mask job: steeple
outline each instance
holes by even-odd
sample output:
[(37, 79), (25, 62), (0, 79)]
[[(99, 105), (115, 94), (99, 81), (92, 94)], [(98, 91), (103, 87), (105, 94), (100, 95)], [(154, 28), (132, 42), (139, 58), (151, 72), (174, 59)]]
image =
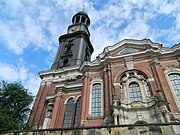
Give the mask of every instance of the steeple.
[(91, 56), (94, 50), (89, 38), (90, 37), (90, 33), (88, 29), (88, 28), (90, 24), (90, 19), (85, 11), (80, 11), (73, 16), (72, 20), (72, 24), (68, 27), (67, 32), (67, 34), (59, 36), (59, 45), (58, 52), (57, 52), (55, 60), (51, 68), (52, 69), (57, 69), (67, 67), (76, 66), (74, 65), (79, 65), (84, 61), (89, 61), (91, 60)]

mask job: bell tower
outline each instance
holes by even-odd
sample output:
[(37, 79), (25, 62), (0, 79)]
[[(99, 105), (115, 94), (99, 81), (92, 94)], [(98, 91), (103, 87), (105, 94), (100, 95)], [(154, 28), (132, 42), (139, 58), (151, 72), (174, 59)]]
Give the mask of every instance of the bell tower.
[(69, 26), (67, 30), (67, 34), (63, 35), (59, 37), (59, 47), (53, 64), (51, 68), (52, 69), (57, 69), (65, 67), (71, 67), (69, 66), (79, 65), (84, 61), (89, 61), (91, 60), (91, 56), (94, 50), (92, 45), (90, 41), (90, 33), (88, 29), (88, 28), (90, 24), (90, 19), (85, 11), (80, 11), (73, 16), (72, 21), (72, 25)]

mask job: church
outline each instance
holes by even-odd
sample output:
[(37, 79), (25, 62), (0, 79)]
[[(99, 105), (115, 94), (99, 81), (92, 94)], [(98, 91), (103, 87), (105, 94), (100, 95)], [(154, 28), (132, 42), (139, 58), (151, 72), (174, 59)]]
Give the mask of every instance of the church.
[(88, 28), (90, 25), (90, 19), (85, 11), (80, 11), (73, 16), (72, 23), (67, 29), (67, 34), (61, 35), (59, 38), (59, 47), (53, 63), (50, 69), (39, 72), (39, 76), (41, 79), (39, 90), (28, 121), (29, 125), (35, 129), (72, 128), (98, 126), (105, 126), (116, 125), (164, 123), (180, 122), (180, 44), (176, 44), (170, 48), (164, 47), (162, 44), (153, 42), (149, 39), (136, 40), (132, 39), (125, 39), (111, 46), (108, 46), (104, 48), (103, 52), (98, 55), (95, 60), (91, 61), (91, 56), (94, 50), (90, 40), (90, 32)]

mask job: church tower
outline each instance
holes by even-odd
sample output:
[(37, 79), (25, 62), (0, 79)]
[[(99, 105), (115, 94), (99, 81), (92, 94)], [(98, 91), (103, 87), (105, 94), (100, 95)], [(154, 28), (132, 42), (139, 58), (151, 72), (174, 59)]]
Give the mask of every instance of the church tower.
[(53, 128), (59, 128), (76, 127), (80, 125), (80, 113), (81, 99), (83, 87), (83, 72), (79, 68), (84, 61), (91, 62), (91, 56), (94, 50), (92, 45), (90, 41), (90, 33), (88, 29), (90, 23), (90, 19), (85, 11), (80, 11), (74, 15), (72, 19), (72, 23), (67, 30), (67, 34), (61, 35), (59, 38), (59, 45), (57, 53), (54, 62), (50, 68), (52, 69), (39, 72), (39, 76), (42, 80), (39, 89), (28, 123), (34, 128), (40, 129)]
[(87, 14), (83, 11), (80, 11), (73, 16), (72, 21), (72, 25), (69, 26), (66, 34), (59, 37), (59, 48), (57, 53), (53, 64), (51, 68), (52, 69), (57, 69), (70, 66), (79, 65), (84, 61), (90, 61), (91, 59), (91, 54), (92, 54), (94, 50), (92, 45), (90, 41), (90, 33), (88, 29), (88, 27), (90, 24), (90, 19)]

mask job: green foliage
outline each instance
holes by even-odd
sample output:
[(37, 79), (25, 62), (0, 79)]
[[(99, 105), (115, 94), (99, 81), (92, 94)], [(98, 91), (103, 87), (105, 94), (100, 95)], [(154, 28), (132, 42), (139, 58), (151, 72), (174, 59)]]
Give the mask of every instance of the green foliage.
[(12, 130), (20, 130), (25, 128), (26, 123), (28, 115), (30, 111), (30, 106), (33, 101), (33, 97), (34, 98), (31, 93), (29, 93), (27, 89), (26, 89), (22, 86), (21, 82), (9, 83), (3, 81), (1, 82), (0, 91), (0, 132), (2, 132)]

